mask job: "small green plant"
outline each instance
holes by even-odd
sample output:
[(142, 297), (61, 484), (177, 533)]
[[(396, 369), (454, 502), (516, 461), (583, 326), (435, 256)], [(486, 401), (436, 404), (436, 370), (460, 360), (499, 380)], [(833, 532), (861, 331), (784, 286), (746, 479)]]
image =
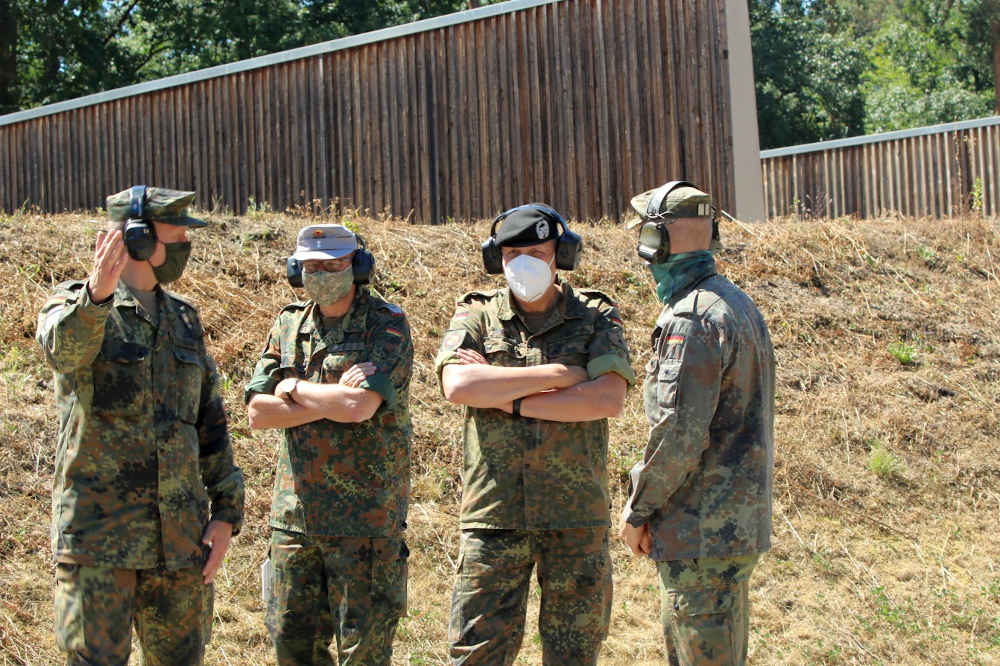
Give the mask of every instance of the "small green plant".
[(937, 252), (931, 247), (925, 245), (921, 245), (917, 247), (917, 252), (921, 259), (928, 263), (933, 263), (937, 258)]
[(902, 365), (909, 366), (917, 364), (917, 351), (915, 347), (903, 341), (898, 341), (890, 344), (888, 348), (889, 353)]
[(982, 177), (977, 177), (974, 182), (971, 193), (971, 210), (980, 214), (981, 215), (985, 213), (984, 200), (984, 185)]
[(884, 479), (890, 478), (897, 474), (901, 466), (899, 459), (888, 449), (885, 443), (877, 439), (872, 439), (869, 444), (870, 452), (868, 466), (869, 470), (877, 476)]

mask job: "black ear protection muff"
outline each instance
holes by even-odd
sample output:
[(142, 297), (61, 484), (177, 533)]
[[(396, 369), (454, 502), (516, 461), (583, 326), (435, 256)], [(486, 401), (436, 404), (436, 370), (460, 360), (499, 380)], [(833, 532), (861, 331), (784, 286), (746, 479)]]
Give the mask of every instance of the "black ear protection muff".
[[(658, 264), (666, 261), (670, 254), (670, 240), (667, 225), (663, 220), (673, 217), (670, 213), (661, 213), (660, 208), (663, 202), (672, 191), (680, 187), (687, 187), (698, 188), (689, 181), (678, 180), (666, 183), (655, 191), (648, 202), (645, 214), (646, 220), (640, 227), (637, 251), (639, 257), (651, 263)], [(712, 207), (712, 240), (719, 240), (719, 233), (717, 209)]]
[(582, 237), (571, 230), (561, 215), (551, 207), (541, 204), (533, 203), (515, 207), (504, 212), (495, 218), (491, 226), (490, 238), (482, 243), (482, 256), (485, 270), (489, 275), (503, 274), (502, 252), (500, 246), (496, 242), (496, 228), (503, 220), (515, 211), (530, 208), (538, 211), (562, 228), (562, 232), (556, 240), (555, 267), (560, 270), (574, 270), (579, 264), (582, 247)]
[[(356, 235), (358, 246), (352, 258), (353, 283), (358, 284), (369, 284), (375, 266), (374, 257), (366, 247), (362, 236)], [(301, 261), (289, 256), (286, 261), (286, 276), (289, 283), (292, 287), (300, 288), (304, 286), (303, 282)]]
[(144, 204), (146, 195), (147, 185), (138, 185), (131, 188), (130, 202), (128, 216), (123, 231), (123, 239), (128, 253), (134, 260), (141, 261), (148, 260), (152, 255), (156, 247), (157, 238), (154, 226), (145, 217)]

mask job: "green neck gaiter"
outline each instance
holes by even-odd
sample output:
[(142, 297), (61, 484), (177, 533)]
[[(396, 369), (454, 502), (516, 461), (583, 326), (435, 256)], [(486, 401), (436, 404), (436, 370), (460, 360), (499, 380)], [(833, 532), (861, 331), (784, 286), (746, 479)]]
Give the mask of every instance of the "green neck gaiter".
[(708, 270), (714, 271), (715, 265), (712, 253), (706, 250), (670, 255), (664, 263), (658, 264), (650, 264), (649, 268), (657, 285), (657, 296), (661, 303), (667, 304), (678, 287), (682, 287), (689, 283), (694, 276)]

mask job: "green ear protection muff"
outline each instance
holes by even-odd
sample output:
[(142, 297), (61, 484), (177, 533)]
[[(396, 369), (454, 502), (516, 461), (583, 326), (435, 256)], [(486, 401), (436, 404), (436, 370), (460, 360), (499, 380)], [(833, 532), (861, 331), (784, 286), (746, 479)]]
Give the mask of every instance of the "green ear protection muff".
[[(364, 240), (360, 235), (356, 235), (358, 246), (352, 258), (353, 283), (358, 284), (369, 284), (375, 265), (374, 255), (366, 248)], [(290, 285), (297, 288), (303, 287), (301, 260), (289, 256), (286, 261), (286, 277)]]
[[(664, 201), (673, 190), (682, 187), (698, 188), (689, 181), (679, 180), (666, 183), (655, 191), (647, 203), (645, 215), (646, 220), (640, 227), (637, 248), (637, 252), (640, 257), (650, 263), (655, 264), (664, 263), (670, 255), (670, 240), (667, 228), (669, 224), (663, 221), (674, 217), (669, 213), (661, 213), (660, 209)], [(718, 240), (719, 234), (717, 209), (713, 207), (712, 216), (712, 240)]]
[(141, 261), (148, 260), (152, 255), (156, 247), (157, 238), (154, 226), (145, 217), (144, 204), (146, 195), (147, 185), (138, 185), (131, 188), (129, 211), (123, 231), (123, 239), (128, 253), (134, 260)]
[(482, 243), (482, 256), (485, 270), (489, 275), (503, 274), (502, 252), (500, 246), (496, 242), (495, 236), (497, 226), (507, 217), (516, 211), (528, 208), (536, 210), (563, 229), (556, 241), (555, 268), (562, 270), (574, 270), (579, 264), (582, 247), (582, 240), (581, 236), (570, 230), (563, 217), (551, 207), (543, 204), (533, 203), (515, 207), (505, 211), (495, 218), (491, 226), (489, 239)]

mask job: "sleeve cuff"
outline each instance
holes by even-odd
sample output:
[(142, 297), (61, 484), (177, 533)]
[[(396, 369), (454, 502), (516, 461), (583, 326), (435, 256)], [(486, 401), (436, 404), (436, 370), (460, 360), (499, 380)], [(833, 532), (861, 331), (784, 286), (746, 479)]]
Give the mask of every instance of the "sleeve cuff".
[(635, 374), (627, 360), (615, 354), (605, 354), (589, 361), (587, 365), (587, 371), (590, 379), (595, 379), (600, 376), (612, 372), (619, 374), (629, 385), (634, 385), (635, 381)]
[(245, 388), (244, 395), (244, 403), (247, 404), (255, 393), (259, 393), (268, 395), (272, 395), (278, 382), (271, 377), (252, 378)]
[(369, 376), (359, 384), (360, 388), (378, 393), (383, 399), (387, 407), (391, 407), (395, 405), (396, 393), (395, 388), (389, 376), (383, 373), (376, 373)]
[(242, 513), (233, 508), (221, 508), (213, 513), (211, 517), (211, 521), (219, 521), (228, 523), (232, 525), (232, 536), (238, 535), (242, 528), (243, 518)]

